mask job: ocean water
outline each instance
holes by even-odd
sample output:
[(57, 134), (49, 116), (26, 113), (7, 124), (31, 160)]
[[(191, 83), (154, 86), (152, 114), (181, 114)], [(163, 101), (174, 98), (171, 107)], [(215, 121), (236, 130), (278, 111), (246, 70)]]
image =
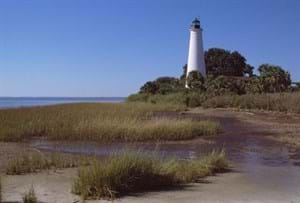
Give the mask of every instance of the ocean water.
[(55, 104), (74, 103), (93, 103), (114, 102), (121, 102), (125, 101), (125, 97), (0, 97), (0, 108), (16, 108), (21, 107), (40, 106), (51, 105)]

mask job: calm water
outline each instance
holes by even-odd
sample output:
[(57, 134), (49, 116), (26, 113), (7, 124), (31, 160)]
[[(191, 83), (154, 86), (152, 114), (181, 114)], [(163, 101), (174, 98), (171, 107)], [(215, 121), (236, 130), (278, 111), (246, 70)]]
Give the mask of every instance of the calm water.
[(0, 108), (13, 108), (22, 107), (35, 106), (39, 106), (57, 104), (69, 103), (90, 102), (122, 102), (126, 99), (123, 97), (71, 97), (41, 97), (0, 97)]

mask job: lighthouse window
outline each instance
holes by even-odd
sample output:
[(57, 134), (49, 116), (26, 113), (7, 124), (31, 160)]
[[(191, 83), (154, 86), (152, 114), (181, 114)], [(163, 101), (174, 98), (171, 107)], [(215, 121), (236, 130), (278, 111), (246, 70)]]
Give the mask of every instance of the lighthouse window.
[(195, 25), (194, 27), (198, 29), (200, 28), (200, 25)]

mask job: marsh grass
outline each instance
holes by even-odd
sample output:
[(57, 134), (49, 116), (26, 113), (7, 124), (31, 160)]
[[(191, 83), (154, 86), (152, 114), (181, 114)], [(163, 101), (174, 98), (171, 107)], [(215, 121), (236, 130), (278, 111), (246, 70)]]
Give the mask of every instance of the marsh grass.
[(219, 96), (211, 98), (203, 102), (202, 106), (212, 108), (226, 108), (231, 107), (243, 109), (255, 109), (271, 111), (276, 111), (294, 113), (300, 113), (300, 93), (274, 93), (272, 94), (250, 94), (242, 95), (238, 96), (238, 95)]
[(177, 111), (185, 109), (181, 106), (168, 104), (161, 104), (135, 103), (129, 103), (111, 104), (107, 103), (83, 104), (67, 104), (39, 107), (0, 110), (0, 141), (20, 141), (34, 137), (47, 137), (48, 139), (65, 140), (87, 140), (108, 142), (113, 141), (144, 141), (151, 140), (155, 141), (162, 140), (169, 140), (190, 139), (206, 133), (213, 134), (217, 133), (219, 126), (212, 122), (195, 121), (179, 119), (161, 118), (153, 118), (154, 112), (171, 111)]
[(195, 107), (200, 106), (208, 108), (226, 108), (231, 107), (243, 109), (257, 109), (271, 111), (276, 111), (294, 113), (300, 113), (300, 92), (269, 93), (257, 94), (247, 94), (241, 95), (231, 94), (227, 94), (219, 96), (213, 96), (209, 94), (203, 93), (192, 92), (188, 93), (182, 92), (177, 93), (171, 93), (166, 95), (156, 94), (137, 94), (129, 96), (127, 100), (130, 102), (134, 102), (141, 101), (146, 103), (167, 104), (172, 104), (183, 105), (189, 107)]
[(49, 156), (45, 156), (44, 154), (39, 153), (35, 153), (31, 154), (27, 153), (21, 156), (16, 158), (9, 161), (7, 166), (6, 169), (6, 174), (9, 175), (20, 175), (28, 173), (33, 173), (38, 172), (44, 170), (51, 169), (58, 170), (56, 169), (70, 168), (77, 167), (81, 165), (88, 165), (92, 158), (83, 157), (75, 156), (65, 156), (58, 154), (54, 153)]
[(191, 107), (201, 106), (201, 105), (208, 97), (208, 95), (204, 93), (196, 92), (190, 91), (192, 92), (181, 92), (165, 94), (153, 94), (141, 93), (130, 95), (127, 99), (128, 102), (144, 102), (154, 104), (170, 104)]
[(22, 199), (23, 199), (23, 203), (36, 203), (38, 202), (37, 199), (33, 186), (31, 186), (31, 187), (27, 193), (25, 193)]
[(224, 150), (220, 151), (214, 151), (207, 155), (201, 158), (190, 160), (179, 160), (173, 159), (166, 162), (162, 165), (162, 170), (164, 174), (172, 175), (176, 179), (178, 183), (185, 183), (196, 182), (207, 176), (213, 175), (216, 173), (223, 172), (228, 170), (229, 164), (226, 158)]
[(202, 178), (220, 172), (225, 171), (229, 166), (223, 150), (219, 152), (213, 152), (205, 157), (193, 160), (180, 160), (176, 159), (164, 160), (160, 160), (154, 157), (154, 156), (131, 152), (125, 152), (121, 154), (115, 154), (103, 161), (95, 161), (89, 166), (80, 168), (78, 172), (78, 177), (74, 180), (72, 192), (81, 196), (85, 199), (98, 199), (102, 198), (111, 199), (134, 192), (139, 192), (153, 190), (159, 190), (182, 185), (187, 183), (196, 182)]

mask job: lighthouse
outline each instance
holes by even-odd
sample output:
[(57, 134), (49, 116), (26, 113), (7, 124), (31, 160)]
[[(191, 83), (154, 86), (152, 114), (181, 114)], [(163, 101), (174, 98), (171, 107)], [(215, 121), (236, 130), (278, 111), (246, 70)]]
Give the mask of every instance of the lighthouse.
[(201, 73), (203, 77), (206, 77), (206, 71), (205, 64), (203, 47), (202, 34), (202, 29), (200, 25), (200, 22), (198, 18), (194, 18), (196, 19), (192, 21), (192, 23), (190, 27), (190, 33), (189, 50), (188, 54), (187, 73), (187, 77), (189, 73), (193, 71), (197, 71)]

